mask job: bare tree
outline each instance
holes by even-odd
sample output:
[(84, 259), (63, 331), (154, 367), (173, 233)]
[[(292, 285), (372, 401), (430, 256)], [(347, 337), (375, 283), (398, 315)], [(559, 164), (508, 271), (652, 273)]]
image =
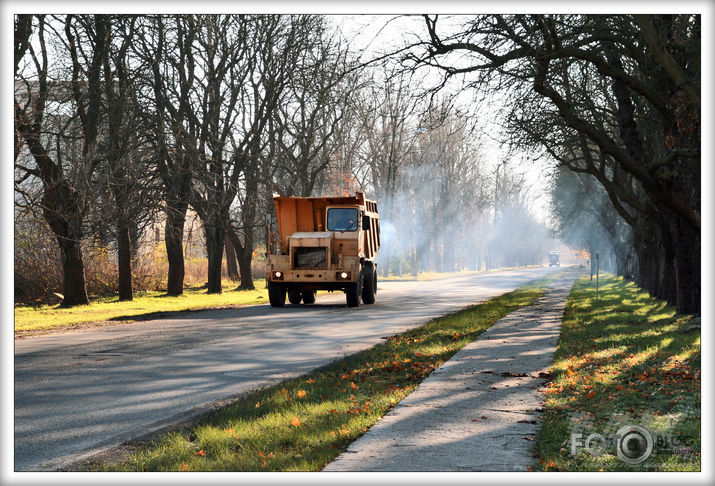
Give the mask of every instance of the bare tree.
[(132, 273), (132, 248), (130, 231), (134, 214), (139, 212), (138, 196), (142, 191), (139, 186), (150, 187), (150, 181), (146, 177), (146, 167), (140, 167), (138, 163), (141, 159), (137, 146), (142, 137), (137, 137), (136, 133), (139, 129), (135, 79), (139, 69), (131, 66), (129, 58), (129, 49), (135, 38), (135, 26), (137, 20), (135, 16), (98, 16), (98, 22), (102, 22), (108, 45), (103, 54), (102, 63), (104, 76), (103, 97), (106, 101), (107, 121), (103, 140), (107, 166), (108, 186), (114, 201), (114, 217), (116, 221), (119, 285), (119, 301), (133, 300)]
[(148, 69), (145, 85), (142, 90), (146, 101), (144, 117), (149, 128), (147, 134), (154, 152), (155, 168), (163, 187), (163, 205), (165, 216), (165, 240), (168, 264), (167, 295), (182, 295), (185, 270), (184, 265), (183, 234), (189, 202), (192, 179), (198, 164), (197, 141), (201, 126), (195, 114), (198, 84), (194, 50), (198, 29), (195, 19), (190, 16), (150, 16), (141, 19), (137, 28), (137, 42), (134, 46), (135, 54)]
[[(417, 64), (436, 66), (445, 72), (447, 77), (474, 74), (470, 87), (515, 87), (522, 94), (520, 107), (537, 116), (540, 123), (554, 122), (557, 132), (567, 135), (568, 147), (577, 147), (582, 161), (590, 157), (603, 162), (589, 169), (606, 188), (612, 201), (622, 205), (650, 230), (656, 226), (662, 253), (657, 258), (673, 277), (673, 284), (664, 294), (683, 312), (697, 312), (700, 304), (699, 251), (700, 212), (699, 177), (699, 98), (694, 95), (699, 84), (700, 18), (688, 15), (631, 17), (627, 16), (497, 15), (470, 18), (461, 32), (445, 37), (438, 30), (438, 17), (425, 17), (427, 32), (424, 51), (406, 56)], [(631, 183), (635, 183), (647, 200), (627, 202)], [(456, 53), (466, 54), (457, 68), (451, 56)], [(655, 290), (650, 279), (646, 288)]]
[[(56, 17), (51, 26), (43, 14), (34, 17), (37, 27), (36, 44), (41, 51), (36, 53), (29, 39), (30, 32), (26, 27), (26, 18), (16, 19), (15, 60), (24, 59), (20, 53), (25, 46), (25, 57), (30, 60), (21, 71), (16, 63), (15, 125), (16, 131), (27, 147), (34, 162), (34, 167), (16, 164), (16, 168), (41, 180), (43, 185), (41, 205), (44, 217), (56, 238), (62, 255), (64, 307), (88, 303), (81, 247), (83, 232), (83, 221), (92, 199), (92, 178), (102, 159), (97, 150), (101, 111), (101, 80), (102, 60), (109, 42), (105, 24), (99, 16), (74, 16)], [(48, 28), (56, 41), (61, 54), (69, 55), (69, 83), (62, 79), (49, 79), (50, 68), (59, 77), (66, 75), (60, 66), (49, 66), (51, 55), (48, 51), (47, 33)], [(48, 99), (72, 110), (59, 131), (48, 132), (45, 124)], [(61, 145), (69, 139), (82, 141), (78, 155), (65, 150)], [(64, 26), (63, 38), (55, 26)], [(82, 41), (77, 41), (79, 31)], [(70, 133), (74, 128), (80, 133)]]
[(331, 161), (338, 141), (336, 134), (345, 114), (346, 106), (345, 98), (349, 95), (352, 88), (343, 84), (346, 79), (354, 79), (354, 75), (348, 76), (347, 48), (338, 38), (335, 32), (330, 32), (326, 19), (317, 15), (293, 20), (308, 34), (304, 38), (304, 44), (299, 47), (302, 54), (296, 61), (280, 102), (277, 106), (269, 129), (270, 143), (274, 145), (269, 163), (273, 171), (273, 186), (280, 195), (310, 196), (314, 193)]

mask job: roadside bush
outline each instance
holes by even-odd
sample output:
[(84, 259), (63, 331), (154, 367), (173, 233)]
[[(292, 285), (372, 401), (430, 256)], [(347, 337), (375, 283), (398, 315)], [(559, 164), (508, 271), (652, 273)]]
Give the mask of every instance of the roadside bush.
[(44, 300), (61, 287), (62, 275), (59, 251), (55, 242), (45, 226), (30, 218), (16, 220), (14, 231), (14, 298), (16, 302), (29, 303)]

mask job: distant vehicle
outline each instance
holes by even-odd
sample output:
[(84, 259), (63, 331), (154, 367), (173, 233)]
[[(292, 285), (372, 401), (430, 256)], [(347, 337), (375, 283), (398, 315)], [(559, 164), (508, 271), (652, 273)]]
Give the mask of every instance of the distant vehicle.
[(274, 197), (278, 226), (278, 239), (274, 235), (268, 222), (268, 239), (266, 275), (270, 304), (275, 307), (284, 306), (287, 294), (290, 304), (311, 304), (315, 302), (317, 290), (345, 291), (348, 308), (359, 306), (361, 301), (366, 304), (373, 304), (376, 298), (377, 286), (377, 270), (375, 261), (380, 245), (380, 229), (377, 202), (365, 199), (364, 193), (356, 192), (355, 196), (341, 197)]
[(560, 252), (556, 251), (550, 251), (548, 254), (549, 263), (549, 267), (554, 266), (560, 266)]

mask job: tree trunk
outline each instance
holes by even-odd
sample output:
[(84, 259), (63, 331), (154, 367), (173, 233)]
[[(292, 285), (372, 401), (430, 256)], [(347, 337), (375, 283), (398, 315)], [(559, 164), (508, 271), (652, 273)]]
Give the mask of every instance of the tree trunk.
[(204, 221), (204, 227), (206, 238), (206, 245), (208, 257), (208, 278), (207, 293), (212, 294), (218, 294), (222, 293), (222, 275), (221, 275), (225, 235), (224, 225), (213, 223), (208, 224)]
[(131, 259), (131, 245), (130, 230), (129, 226), (125, 220), (120, 220), (117, 229), (118, 257), (119, 285), (119, 301), (129, 301), (133, 300), (132, 278)]
[(167, 254), (168, 265), (167, 290), (167, 295), (172, 296), (177, 296), (183, 294), (183, 284), (185, 272), (183, 246), (183, 233), (187, 208), (187, 204), (180, 204), (172, 206), (167, 203), (165, 231), (165, 242)]
[(232, 243), (230, 238), (225, 238), (225, 251), (226, 257), (228, 278), (235, 282), (239, 281), (239, 273), (236, 260), (237, 258), (233, 243)]
[(252, 276), (251, 264), (252, 264), (252, 247), (245, 247), (242, 251), (238, 252), (237, 256), (240, 272), (240, 285), (237, 289), (244, 290), (253, 290), (255, 287)]
[(60, 247), (64, 279), (63, 292), (64, 298), (60, 307), (69, 307), (77, 305), (85, 305), (89, 304), (86, 285), (84, 266), (81, 251), (80, 242), (60, 237), (57, 238)]
[(688, 314), (699, 314), (701, 310), (701, 293), (700, 284), (701, 280), (700, 259), (700, 237), (687, 222), (676, 216), (672, 224), (673, 232), (674, 256), (674, 269), (676, 285), (676, 308), (679, 313)]
[(253, 253), (253, 239), (249, 236), (246, 237), (246, 241), (242, 244), (237, 234), (232, 230), (228, 230), (226, 234), (235, 248), (240, 274), (240, 284), (238, 288), (240, 290), (252, 290), (256, 288), (253, 281), (251, 268)]
[(621, 276), (627, 278), (628, 273), (627, 264), (627, 251), (622, 245), (618, 244), (614, 244), (613, 246), (615, 261), (615, 272), (617, 276)]
[(87, 294), (85, 274), (81, 250), (82, 230), (82, 215), (77, 193), (64, 180), (59, 183), (46, 187), (42, 201), (44, 217), (53, 232), (60, 248), (63, 271), (63, 296), (62, 307), (67, 307), (90, 304)]

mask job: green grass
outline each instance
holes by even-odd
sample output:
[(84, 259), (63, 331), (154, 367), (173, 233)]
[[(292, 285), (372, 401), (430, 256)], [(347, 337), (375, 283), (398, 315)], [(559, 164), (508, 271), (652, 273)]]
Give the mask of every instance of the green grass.
[[(544, 422), (539, 435), (537, 446), (541, 467), (546, 470), (577, 471), (696, 471), (700, 469), (700, 331), (683, 332), (692, 324), (690, 316), (678, 315), (674, 309), (621, 278), (605, 277), (600, 280), (599, 301), (595, 301), (594, 280), (580, 279), (573, 288), (566, 306), (561, 336), (552, 369), (553, 379), (546, 391)], [(641, 464), (629, 465), (617, 458), (613, 445), (602, 454), (592, 455), (579, 446), (571, 456), (571, 433), (581, 433), (583, 441), (590, 433), (615, 434), (621, 425), (639, 425), (647, 429), (654, 438), (653, 454)], [(681, 447), (690, 445), (692, 449), (672, 450), (672, 438), (677, 438)]]
[(169, 297), (163, 292), (149, 292), (135, 293), (133, 301), (119, 302), (117, 296), (102, 296), (92, 298), (90, 305), (65, 308), (57, 306), (15, 306), (15, 332), (20, 334), (30, 332), (70, 328), (79, 324), (95, 322), (112, 321), (130, 322), (136, 320), (154, 317), (162, 313), (211, 308), (233, 307), (257, 304), (268, 302), (267, 292), (263, 279), (253, 281), (257, 290), (235, 290), (236, 284), (224, 285), (223, 294), (207, 294), (205, 288), (190, 288), (185, 290), (183, 296)]
[(129, 457), (118, 463), (97, 463), (86, 466), (86, 470), (120, 471), (319, 471), (377, 421), (392, 407), (415, 389), (424, 378), (465, 345), (474, 340), (497, 320), (520, 307), (530, 305), (543, 294), (549, 279), (542, 279), (484, 303), (429, 322), (420, 327), (389, 338), (383, 343), (342, 359), (302, 377), (253, 392), (231, 404), (202, 417), (193, 424), (143, 443), (132, 443)]

